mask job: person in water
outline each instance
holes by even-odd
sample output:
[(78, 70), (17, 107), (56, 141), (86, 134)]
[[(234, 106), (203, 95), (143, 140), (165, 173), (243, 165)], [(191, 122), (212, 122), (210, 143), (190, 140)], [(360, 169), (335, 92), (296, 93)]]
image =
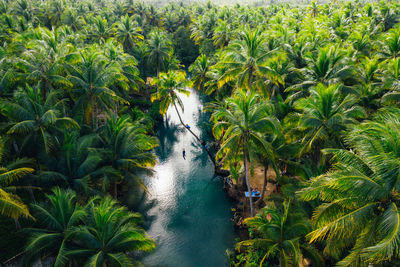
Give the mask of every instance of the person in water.
[(186, 152), (184, 148), (183, 147), (182, 155), (185, 160), (186, 158)]

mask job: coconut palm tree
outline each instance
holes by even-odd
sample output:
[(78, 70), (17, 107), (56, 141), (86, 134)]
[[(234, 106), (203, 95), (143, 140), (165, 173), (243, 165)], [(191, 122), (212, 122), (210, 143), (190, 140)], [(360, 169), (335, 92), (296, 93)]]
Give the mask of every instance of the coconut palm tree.
[(159, 77), (159, 71), (168, 71), (165, 67), (166, 61), (172, 57), (173, 50), (171, 42), (168, 37), (166, 33), (161, 31), (152, 31), (149, 35), (147, 50), (147, 56), (148, 62), (151, 66), (155, 68), (156, 70), (157, 77)]
[(197, 90), (201, 90), (205, 87), (204, 86), (208, 79), (207, 74), (210, 68), (210, 64), (209, 60), (206, 55), (203, 54), (202, 53), (190, 67), (189, 70), (191, 72), (193, 85), (194, 85)]
[(340, 49), (333, 46), (329, 46), (320, 48), (317, 55), (309, 54), (307, 58), (308, 66), (302, 69), (301, 70), (303, 77), (303, 81), (292, 86), (286, 90), (293, 93), (287, 98), (291, 101), (295, 100), (308, 94), (308, 89), (320, 83), (327, 85), (338, 83), (344, 83), (344, 81), (350, 77), (353, 71), (352, 66), (344, 63), (346, 59), (343, 53)]
[(388, 67), (384, 69), (383, 74), (383, 80), (384, 88), (387, 88), (389, 91), (382, 96), (381, 101), (382, 102), (388, 104), (397, 104), (400, 96), (400, 58), (394, 58), (386, 62), (389, 64), (384, 64)]
[(237, 81), (237, 85), (242, 88), (246, 88), (250, 90), (252, 86), (252, 82), (256, 79), (268, 75), (274, 76), (274, 72), (264, 65), (271, 52), (266, 50), (266, 41), (260, 29), (258, 28), (253, 31), (247, 29), (241, 32), (240, 31), (239, 39), (232, 42), (227, 48), (223, 60), (218, 64), (225, 65), (228, 70), (220, 77), (220, 86), (233, 79)]
[[(274, 132), (278, 127), (278, 123), (275, 118), (268, 116), (266, 105), (259, 102), (259, 97), (253, 93), (247, 94), (240, 90), (235, 96), (226, 99), (224, 103), (215, 107), (210, 120), (214, 121), (213, 133), (217, 140), (221, 139), (222, 143), (220, 149), (217, 153), (216, 158), (229, 163), (229, 159), (240, 153), (243, 157), (243, 161), (245, 172), (245, 180), (247, 187), (247, 191), (251, 193), (250, 182), (249, 162), (251, 164), (251, 151), (255, 148), (263, 149), (270, 158), (274, 158), (270, 144), (262, 137), (261, 132)], [(250, 202), (251, 216), (254, 216), (254, 210), (252, 198), (250, 197)]]
[(156, 156), (150, 151), (157, 146), (157, 140), (153, 137), (147, 135), (145, 129), (138, 123), (133, 123), (130, 117), (124, 116), (119, 118), (114, 115), (110, 115), (104, 126), (100, 127), (98, 130), (100, 138), (101, 148), (95, 149), (102, 160), (102, 166), (97, 172), (95, 176), (100, 183), (102, 191), (108, 191), (111, 186), (115, 199), (118, 195), (117, 186), (121, 183), (123, 179), (136, 181), (145, 188), (143, 183), (138, 176), (139, 173), (153, 172), (151, 168), (156, 164)]
[[(157, 92), (151, 96), (151, 102), (156, 100), (160, 101), (160, 113), (164, 116), (171, 105), (174, 106), (175, 110), (182, 125), (187, 130), (191, 133), (200, 144), (204, 147), (201, 140), (183, 121), (179, 111), (177, 105), (182, 109), (182, 112), (184, 112), (184, 106), (179, 94), (188, 96), (191, 92), (186, 89), (192, 84), (186, 79), (186, 73), (182, 71), (169, 71), (166, 73), (160, 73), (159, 78), (152, 78), (151, 84), (157, 86)], [(214, 157), (208, 149), (205, 149), (210, 159), (213, 163), (215, 167), (217, 167)]]
[(342, 266), (357, 265), (363, 263), (381, 264), (393, 258), (397, 258), (400, 252), (397, 244), (400, 231), (398, 178), (400, 172), (399, 157), (399, 134), (400, 125), (398, 119), (400, 113), (398, 109), (391, 108), (377, 113), (373, 121), (367, 121), (358, 126), (346, 135), (346, 140), (351, 150), (337, 149), (326, 149), (325, 152), (333, 155), (331, 170), (311, 180), (306, 188), (302, 189), (298, 193), (302, 200), (308, 201), (318, 199), (324, 202), (315, 209), (312, 221), (314, 230), (308, 235), (311, 243), (321, 240), (325, 240), (327, 245), (325, 251), (332, 255), (340, 256), (340, 252), (346, 251), (345, 256), (337, 265)]
[(339, 134), (349, 125), (355, 122), (355, 119), (363, 117), (364, 113), (363, 109), (355, 105), (356, 100), (353, 96), (349, 95), (342, 97), (341, 92), (342, 86), (338, 84), (334, 84), (327, 87), (322, 84), (320, 84), (309, 92), (311, 95), (307, 98), (300, 99), (295, 102), (295, 108), (300, 110), (299, 117), (299, 124), (296, 130), (300, 130), (303, 136), (302, 141), (304, 146), (300, 153), (303, 153), (311, 149), (312, 146), (316, 146), (315, 150), (318, 155), (319, 149), (323, 147), (332, 147), (343, 146)]
[(155, 248), (155, 244), (138, 225), (141, 220), (140, 214), (127, 211), (127, 209), (118, 206), (116, 201), (106, 196), (101, 201), (95, 200), (90, 202), (87, 207), (87, 211), (88, 215), (85, 220), (85, 225), (78, 227), (72, 236), (74, 242), (77, 246), (69, 252), (69, 256), (82, 260), (86, 266), (117, 266), (121, 267), (128, 266), (133, 266), (134, 260), (128, 253), (140, 251), (150, 251)]
[(54, 266), (65, 266), (69, 259), (69, 246), (71, 242), (71, 235), (75, 232), (75, 227), (82, 223), (83, 218), (87, 215), (83, 208), (77, 203), (76, 194), (70, 190), (62, 190), (59, 188), (54, 188), (51, 194), (46, 195), (46, 203), (32, 205), (33, 214), (38, 221), (34, 228), (25, 228), (24, 232), (29, 233), (30, 237), (25, 248), (25, 263), (28, 265), (36, 260), (49, 255), (55, 257)]
[(7, 134), (20, 136), (22, 139), (22, 145), (21, 149), (37, 145), (49, 155), (51, 151), (55, 149), (58, 144), (58, 140), (56, 134), (57, 130), (70, 128), (75, 129), (80, 128), (77, 122), (69, 117), (61, 117), (61, 109), (64, 102), (58, 98), (60, 91), (53, 91), (48, 94), (45, 100), (43, 101), (38, 87), (33, 87), (28, 86), (15, 92), (14, 100), (3, 102), (2, 113), (9, 119), (9, 126)]
[(100, 164), (102, 160), (101, 155), (92, 149), (99, 142), (99, 138), (94, 134), (80, 136), (79, 131), (64, 131), (64, 135), (56, 158), (52, 158), (46, 162), (47, 168), (38, 172), (38, 178), (44, 181), (51, 181), (52, 184), (56, 183), (58, 186), (70, 188), (81, 193), (89, 193), (89, 183), (98, 177), (100, 177), (105, 174), (100, 169)]
[(6, 143), (3, 137), (0, 137), (0, 215), (6, 216), (14, 219), (18, 219), (20, 217), (31, 217), (28, 208), (17, 195), (10, 192), (8, 192), (8, 187), (14, 182), (35, 171), (33, 168), (28, 167), (32, 162), (27, 159), (19, 159), (10, 162), (6, 162)]
[(308, 257), (315, 266), (323, 266), (323, 259), (316, 249), (313, 248), (308, 244), (304, 240), (307, 233), (311, 232), (311, 225), (306, 215), (303, 210), (295, 207), (289, 200), (284, 202), (280, 207), (268, 206), (264, 207), (259, 214), (254, 217), (245, 219), (244, 222), (251, 230), (254, 234), (254, 238), (248, 240), (242, 241), (237, 244), (237, 250), (243, 246), (248, 247), (252, 247), (258, 250), (261, 250), (264, 255), (258, 265), (261, 267), (266, 259), (270, 263), (279, 263), (279, 266), (298, 266), (301, 264), (303, 257)]
[(117, 29), (116, 34), (116, 36), (119, 42), (123, 45), (124, 49), (127, 53), (131, 52), (133, 46), (135, 46), (137, 42), (144, 39), (143, 35), (140, 34), (141, 30), (141, 28), (137, 26), (136, 22), (131, 18), (127, 15), (123, 16), (125, 17), (121, 17), (121, 19), (116, 25)]
[(69, 73), (68, 78), (74, 86), (72, 90), (72, 96), (75, 103), (75, 108), (76, 112), (83, 111), (84, 122), (88, 124), (92, 123), (93, 128), (98, 128), (98, 116), (100, 112), (107, 111), (115, 107), (114, 106), (115, 102), (125, 102), (125, 100), (118, 96), (111, 88), (112, 85), (119, 84), (123, 84), (127, 82), (127, 78), (121, 74), (120, 66), (116, 64), (108, 64), (104, 57), (97, 51), (97, 47), (92, 47), (84, 50), (79, 53), (78, 60), (67, 64), (67, 68)]

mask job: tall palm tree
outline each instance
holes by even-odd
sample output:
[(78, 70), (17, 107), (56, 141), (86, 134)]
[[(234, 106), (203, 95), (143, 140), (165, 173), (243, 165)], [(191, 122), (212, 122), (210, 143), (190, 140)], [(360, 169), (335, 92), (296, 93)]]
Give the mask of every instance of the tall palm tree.
[(140, 34), (141, 30), (134, 21), (134, 20), (127, 15), (123, 16), (125, 17), (121, 17), (121, 20), (117, 23), (116, 24), (117, 29), (116, 34), (116, 36), (118, 40), (123, 46), (125, 51), (129, 53), (130, 52), (131, 52), (133, 46), (135, 46), (136, 42), (144, 39), (143, 35)]
[(165, 65), (167, 60), (172, 57), (173, 50), (171, 42), (165, 32), (157, 31), (152, 31), (149, 35), (147, 51), (147, 56), (149, 64), (155, 68), (156, 70), (157, 77), (159, 77), (159, 71), (167, 71)]
[(229, 22), (219, 19), (217, 23), (217, 25), (214, 31), (213, 38), (212, 38), (216, 47), (222, 48), (228, 44), (232, 38), (234, 34), (232, 27)]
[(61, 109), (64, 102), (58, 98), (60, 92), (56, 91), (53, 91), (48, 94), (45, 100), (43, 101), (38, 87), (32, 87), (28, 86), (17, 91), (14, 97), (14, 101), (9, 101), (3, 102), (3, 106), (1, 112), (8, 118), (10, 127), (7, 132), (10, 135), (15, 135), (23, 137), (22, 148), (23, 149), (29, 146), (41, 145), (39, 148), (44, 150), (47, 155), (57, 146), (58, 142), (56, 134), (57, 130), (69, 128), (76, 129), (80, 128), (76, 121), (68, 117), (61, 117)]
[(237, 244), (238, 249), (243, 246), (250, 246), (262, 251), (264, 255), (259, 264), (261, 267), (266, 259), (270, 263), (278, 262), (280, 267), (287, 266), (300, 266), (303, 257), (309, 257), (312, 263), (318, 266), (323, 266), (323, 259), (316, 249), (313, 248), (305, 242), (305, 235), (311, 231), (311, 225), (304, 211), (293, 206), (290, 201), (284, 201), (281, 207), (266, 206), (261, 212), (254, 217), (245, 219), (244, 222), (254, 233), (254, 238), (248, 240), (242, 241)]
[(355, 122), (355, 118), (360, 118), (364, 116), (364, 110), (355, 104), (356, 100), (353, 96), (349, 95), (342, 97), (341, 92), (342, 86), (337, 84), (331, 85), (327, 87), (320, 83), (316, 88), (310, 91), (310, 97), (301, 99), (295, 102), (295, 108), (299, 110), (299, 124), (296, 130), (300, 130), (303, 136), (302, 141), (304, 146), (300, 153), (310, 150), (312, 146), (316, 146), (317, 155), (319, 155), (319, 149), (323, 147), (332, 147), (343, 146), (339, 134), (349, 125)]
[(311, 243), (326, 239), (327, 246), (325, 251), (334, 256), (338, 256), (345, 251), (345, 257), (336, 265), (341, 266), (357, 265), (364, 263), (380, 264), (400, 255), (400, 251), (397, 245), (400, 233), (399, 186), (398, 176), (400, 172), (399, 135), (400, 125), (398, 119), (400, 113), (398, 109), (391, 108), (377, 113), (373, 121), (367, 121), (356, 127), (345, 136), (351, 150), (337, 149), (326, 149), (326, 153), (331, 153), (333, 157), (331, 170), (320, 176), (313, 178), (306, 187), (298, 192), (302, 200), (308, 201), (318, 199), (324, 202), (315, 209), (313, 217), (313, 230), (309, 235)]
[(33, 169), (27, 166), (27, 159), (21, 159), (10, 162), (6, 162), (6, 144), (4, 138), (0, 137), (0, 215), (6, 216), (14, 219), (18, 219), (20, 217), (31, 217), (28, 208), (17, 195), (7, 191), (8, 187), (14, 182), (35, 171)]
[(115, 102), (125, 102), (125, 100), (118, 96), (110, 87), (115, 84), (121, 83), (122, 84), (127, 82), (127, 78), (121, 74), (120, 66), (117, 64), (108, 64), (104, 57), (97, 51), (97, 47), (91, 47), (80, 52), (77, 61), (74, 61), (67, 64), (68, 71), (69, 73), (68, 78), (74, 85), (72, 92), (72, 96), (75, 102), (75, 109), (79, 111), (83, 110), (84, 120), (86, 124), (92, 123), (93, 128), (98, 128), (98, 116), (100, 112), (107, 111), (115, 107), (114, 106)]
[[(160, 114), (165, 115), (168, 109), (171, 105), (174, 106), (175, 110), (182, 125), (187, 130), (193, 135), (198, 142), (202, 144), (201, 139), (188, 127), (186, 125), (183, 121), (179, 111), (177, 105), (184, 111), (184, 106), (179, 94), (187, 95), (187, 96), (191, 93), (186, 89), (192, 84), (186, 78), (186, 73), (182, 71), (169, 71), (166, 73), (160, 73), (159, 78), (153, 78), (151, 82), (153, 85), (157, 86), (157, 92), (151, 96), (151, 101), (160, 100)], [(215, 158), (207, 148), (206, 151), (210, 159), (216, 168)]]
[(25, 259), (26, 264), (30, 264), (36, 260), (49, 255), (55, 257), (54, 266), (65, 266), (69, 259), (68, 251), (71, 240), (71, 235), (75, 232), (75, 227), (82, 223), (83, 218), (87, 215), (83, 208), (77, 202), (75, 191), (68, 190), (64, 191), (59, 188), (54, 188), (51, 194), (46, 194), (47, 203), (32, 205), (33, 213), (37, 221), (35, 228), (27, 228), (23, 230), (31, 235), (25, 249), (26, 254)]
[(201, 54), (191, 66), (189, 68), (190, 73), (191, 71), (193, 85), (195, 86), (197, 90), (201, 90), (205, 87), (204, 86), (208, 79), (207, 74), (210, 68), (210, 64), (209, 60), (206, 55), (202, 54)]
[(246, 87), (249, 91), (255, 78), (259, 78), (266, 75), (274, 75), (274, 72), (264, 65), (271, 52), (267, 51), (265, 38), (258, 27), (256, 30), (252, 31), (248, 29), (241, 32), (238, 40), (233, 41), (227, 48), (223, 60), (218, 64), (226, 65), (228, 69), (220, 79), (220, 86), (233, 79), (237, 80), (237, 85), (242, 88)]
[(393, 58), (387, 62), (386, 67), (383, 72), (383, 77), (382, 81), (385, 89), (386, 87), (389, 91), (384, 94), (381, 99), (382, 102), (388, 104), (397, 104), (400, 96), (400, 58)]
[[(259, 102), (259, 97), (253, 93), (247, 94), (240, 90), (237, 95), (226, 99), (224, 103), (216, 107), (210, 119), (214, 122), (213, 133), (218, 140), (222, 137), (222, 142), (221, 147), (216, 156), (216, 158), (222, 159), (222, 161), (226, 161), (238, 154), (242, 154), (245, 171), (245, 180), (248, 192), (251, 192), (250, 183), (249, 163), (251, 159), (251, 152), (256, 147), (263, 149), (268, 156), (272, 158), (273, 154), (270, 144), (262, 137), (261, 132), (272, 132), (276, 130), (278, 126), (278, 122), (275, 118), (268, 116), (266, 105)], [(253, 198), (249, 197), (250, 201), (251, 216), (254, 216)]]
[(341, 50), (333, 46), (328, 46), (326, 47), (320, 48), (317, 55), (310, 54), (307, 58), (308, 66), (302, 69), (301, 70), (303, 77), (303, 81), (292, 86), (287, 89), (288, 92), (293, 92), (291, 96), (289, 96), (289, 100), (295, 100), (308, 94), (308, 89), (320, 83), (327, 85), (338, 83), (344, 83), (345, 80), (350, 78), (353, 71), (352, 65), (345, 64), (346, 58)]
[(101, 144), (101, 148), (96, 149), (101, 158), (103, 167), (98, 170), (98, 176), (101, 182), (101, 187), (103, 191), (110, 189), (110, 185), (113, 185), (114, 196), (116, 199), (118, 194), (117, 187), (120, 184), (122, 179), (133, 180), (137, 182), (145, 188), (143, 183), (138, 176), (139, 172), (151, 172), (156, 162), (156, 156), (150, 151), (157, 146), (157, 139), (148, 135), (142, 125), (132, 122), (130, 117), (126, 116), (118, 118), (117, 116), (111, 115), (104, 125), (98, 129)]
[(59, 152), (56, 158), (52, 158), (46, 162), (47, 168), (48, 169), (39, 171), (38, 178), (47, 181), (51, 181), (57, 183), (58, 186), (71, 188), (77, 192), (84, 193), (88, 193), (89, 189), (89, 183), (93, 180), (104, 175), (100, 168), (100, 164), (102, 160), (100, 153), (96, 153), (93, 148), (99, 142), (99, 138), (95, 134), (87, 135), (80, 137), (79, 131), (64, 131), (63, 141), (60, 147)]
[(127, 209), (118, 206), (116, 201), (106, 197), (99, 201), (95, 200), (90, 202), (87, 208), (88, 215), (85, 220), (85, 226), (80, 226), (73, 234), (74, 243), (79, 245), (68, 253), (75, 258), (82, 259), (86, 266), (117, 266), (121, 267), (128, 266), (132, 266), (134, 262), (132, 258), (128, 253), (140, 251), (150, 251), (155, 248), (155, 244), (138, 225), (141, 220), (140, 214), (127, 211)]

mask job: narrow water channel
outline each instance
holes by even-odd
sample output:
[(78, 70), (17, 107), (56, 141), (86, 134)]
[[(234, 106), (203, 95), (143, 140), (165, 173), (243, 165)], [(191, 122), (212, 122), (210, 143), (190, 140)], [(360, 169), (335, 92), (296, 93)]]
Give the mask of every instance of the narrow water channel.
[[(141, 261), (147, 266), (177, 266), (181, 267), (192, 266), (227, 266), (225, 251), (233, 246), (235, 236), (233, 227), (230, 220), (232, 203), (228, 199), (222, 188), (222, 183), (219, 178), (214, 176), (212, 163), (192, 135), (181, 126), (174, 109), (170, 108), (167, 113), (167, 117), (158, 128), (157, 134), (160, 144), (156, 151), (159, 161), (155, 168), (155, 172), (153, 176), (146, 179), (145, 183), (150, 191), (144, 202), (147, 207), (147, 215), (150, 219), (150, 225), (148, 232), (157, 242), (157, 249)], [(196, 91), (192, 91), (189, 97), (181, 96), (185, 109), (182, 115), (184, 122), (189, 124), (192, 130), (200, 136), (203, 141), (209, 139), (203, 125), (208, 119), (207, 115), (202, 112), (203, 106), (202, 97)], [(186, 161), (182, 156), (182, 149), (186, 149)]]

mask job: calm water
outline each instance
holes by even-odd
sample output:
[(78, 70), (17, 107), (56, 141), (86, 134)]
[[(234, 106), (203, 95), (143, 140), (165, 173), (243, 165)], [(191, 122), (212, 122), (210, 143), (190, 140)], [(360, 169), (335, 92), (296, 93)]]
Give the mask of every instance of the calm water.
[[(153, 177), (149, 177), (145, 182), (151, 194), (145, 197), (143, 210), (148, 213), (149, 227), (148, 232), (158, 243), (157, 249), (141, 261), (147, 266), (227, 266), (225, 250), (233, 246), (235, 236), (233, 227), (230, 220), (232, 203), (228, 200), (222, 188), (222, 184), (218, 177), (214, 176), (212, 163), (191, 134), (180, 125), (174, 108), (170, 108), (164, 121), (159, 127), (157, 134), (161, 145), (155, 150), (160, 162), (155, 168), (155, 173)], [(182, 115), (184, 122), (189, 124), (194, 132), (200, 135), (202, 140), (209, 140), (203, 126), (208, 120), (207, 114), (201, 112), (203, 107), (201, 99), (197, 92), (193, 91), (189, 97), (181, 96), (186, 110)], [(182, 156), (183, 147), (186, 151), (186, 161)]]

